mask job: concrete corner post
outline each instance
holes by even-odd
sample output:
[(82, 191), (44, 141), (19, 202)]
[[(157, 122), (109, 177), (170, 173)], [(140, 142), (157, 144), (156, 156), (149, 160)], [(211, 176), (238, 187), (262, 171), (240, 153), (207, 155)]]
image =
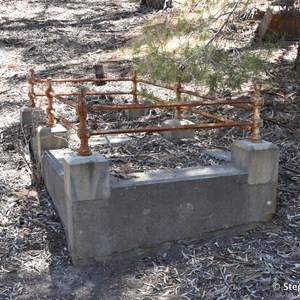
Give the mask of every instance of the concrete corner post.
[(44, 151), (47, 150), (52, 150), (57, 149), (68, 148), (67, 131), (67, 129), (61, 125), (58, 125), (54, 127), (45, 127), (39, 126), (37, 129), (37, 147), (38, 157), (40, 161), (41, 159)]
[(68, 153), (63, 159), (64, 173), (65, 191), (66, 197), (72, 201), (82, 201), (100, 199), (106, 199), (110, 197), (109, 163), (108, 160), (98, 153), (94, 153), (90, 156), (79, 156), (73, 153)]
[[(73, 153), (69, 153), (62, 159), (64, 172), (64, 196), (66, 208), (65, 216), (66, 220), (65, 224), (68, 240), (68, 245), (72, 260), (75, 265), (80, 265), (83, 261), (87, 261), (98, 254), (93, 243), (98, 243), (93, 237), (101, 235), (103, 228), (95, 226), (95, 219), (97, 219), (97, 211), (96, 207), (109, 199), (111, 195), (110, 186), (109, 161), (98, 153), (94, 153), (90, 156), (79, 156)], [(99, 252), (107, 246), (101, 241), (101, 245)], [(93, 230), (89, 229), (92, 225)]]
[(264, 141), (257, 143), (253, 143), (247, 140), (242, 140), (234, 143), (231, 148), (232, 161), (233, 165), (247, 172), (248, 176), (247, 180), (250, 191), (248, 196), (249, 204), (249, 214), (260, 220), (270, 221), (275, 211), (278, 176), (279, 156), (279, 151), (278, 147), (271, 143)]
[(264, 141), (257, 143), (253, 143), (247, 140), (241, 140), (233, 143), (231, 150), (232, 156), (232, 162), (235, 166), (240, 168), (248, 172), (248, 183), (253, 185), (254, 184), (263, 184), (273, 182), (277, 182), (278, 176), (278, 172), (279, 152), (278, 147), (271, 143)]

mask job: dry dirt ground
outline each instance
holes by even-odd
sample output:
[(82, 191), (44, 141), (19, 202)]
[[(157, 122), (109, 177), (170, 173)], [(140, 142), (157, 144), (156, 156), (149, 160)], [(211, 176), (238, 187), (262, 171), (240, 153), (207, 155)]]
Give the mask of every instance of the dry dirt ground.
[[(98, 60), (114, 59), (114, 50), (121, 46), (138, 33), (138, 28), (146, 19), (154, 16), (156, 12), (141, 10), (136, 1), (104, 0), (74, 1), (0, 0), (0, 148), (0, 299), (62, 299), (145, 299), (300, 299), (300, 221), (299, 196), (300, 168), (299, 97), (296, 82), (291, 68), (295, 50), (294, 44), (288, 45), (274, 63), (273, 75), (279, 77), (281, 82), (276, 91), (265, 93), (267, 99), (263, 114), (265, 121), (264, 138), (278, 145), (281, 153), (277, 211), (273, 221), (247, 233), (226, 239), (216, 238), (210, 241), (192, 241), (188, 244), (179, 244), (170, 251), (154, 258), (145, 257), (134, 262), (109, 263), (90, 267), (76, 268), (72, 266), (68, 253), (64, 232), (45, 188), (33, 175), (26, 144), (27, 134), (18, 124), (20, 108), (27, 102), (26, 74), (29, 67), (34, 67), (38, 76), (69, 77), (83, 76), (92, 72), (92, 65)], [(210, 135), (206, 146), (225, 146), (219, 140), (221, 133), (215, 136)], [(119, 77), (126, 67), (110, 71)], [(227, 133), (227, 139), (234, 137)]]

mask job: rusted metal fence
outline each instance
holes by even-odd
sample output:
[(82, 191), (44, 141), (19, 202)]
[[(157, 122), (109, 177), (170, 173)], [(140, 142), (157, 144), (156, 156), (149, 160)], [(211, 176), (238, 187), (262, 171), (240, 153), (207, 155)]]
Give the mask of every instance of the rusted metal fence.
[[(56, 126), (56, 119), (63, 123), (66, 127), (75, 129), (80, 140), (80, 145), (78, 151), (78, 155), (83, 156), (87, 156), (91, 155), (91, 150), (89, 146), (89, 140), (90, 136), (99, 135), (106, 135), (130, 133), (151, 132), (197, 129), (230, 128), (237, 127), (247, 129), (251, 129), (250, 141), (256, 143), (261, 141), (260, 129), (263, 123), (260, 117), (260, 110), (264, 100), (261, 94), (259, 85), (254, 86), (254, 96), (250, 98), (226, 99), (219, 99), (188, 90), (183, 86), (179, 77), (176, 80), (174, 86), (163, 86), (150, 81), (138, 78), (136, 72), (129, 78), (75, 79), (36, 79), (34, 70), (30, 69), (28, 78), (30, 106), (35, 107), (37, 97), (47, 97), (47, 103), (46, 111), (48, 118), (47, 126), (52, 127)], [(213, 120), (213, 123), (196, 124), (173, 126), (169, 126), (141, 127), (137, 128), (94, 130), (87, 125), (87, 120), (88, 114), (107, 111), (120, 111), (142, 109), (149, 109), (152, 108), (170, 108), (175, 110), (174, 117), (177, 119), (182, 119), (182, 111), (186, 111)], [(109, 91), (91, 92), (83, 88), (78, 92), (63, 92), (55, 93), (53, 86), (54, 83), (100, 83), (103, 82), (131, 82), (131, 91)], [(233, 106), (238, 108), (242, 108), (248, 111), (252, 111), (252, 115), (250, 119), (246, 121), (236, 121), (215, 115), (199, 109), (200, 107), (225, 106), (226, 105)], [(129, 103), (114, 105), (91, 105), (87, 103), (86, 96), (102, 96), (104, 95), (131, 95), (133, 100)], [(74, 124), (55, 110), (54, 105), (54, 100), (58, 101), (75, 109), (79, 119), (79, 126)], [(152, 94), (147, 94), (139, 90), (139, 84), (147, 85), (166, 89), (174, 93), (174, 101), (166, 100)], [(182, 96), (193, 96), (198, 101), (186, 101)], [(139, 98), (147, 99), (146, 103)]]

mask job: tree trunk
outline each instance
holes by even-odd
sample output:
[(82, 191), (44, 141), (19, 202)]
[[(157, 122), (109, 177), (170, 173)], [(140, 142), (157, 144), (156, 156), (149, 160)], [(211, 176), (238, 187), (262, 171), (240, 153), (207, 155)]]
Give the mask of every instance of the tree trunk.
[(300, 76), (300, 41), (299, 39), (298, 44), (297, 56), (294, 63), (294, 68), (296, 71), (297, 77), (299, 80)]
[[(103, 65), (101, 64), (97, 64), (93, 66), (93, 67), (95, 71), (95, 78), (97, 79), (101, 79), (105, 78), (104, 69)], [(102, 82), (97, 82), (96, 85), (99, 86), (104, 85), (107, 83), (104, 81)]]
[(140, 4), (143, 5), (148, 5), (146, 6), (151, 7), (157, 9), (163, 9), (170, 8), (172, 5), (172, 0), (141, 0)]

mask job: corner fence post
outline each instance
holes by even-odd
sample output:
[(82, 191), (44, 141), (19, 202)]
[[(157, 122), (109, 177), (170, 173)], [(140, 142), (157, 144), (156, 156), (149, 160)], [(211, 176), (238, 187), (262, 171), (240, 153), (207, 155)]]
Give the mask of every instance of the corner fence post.
[(263, 125), (263, 121), (260, 116), (260, 113), (261, 107), (264, 103), (264, 99), (261, 94), (260, 92), (261, 88), (261, 84), (254, 83), (254, 98), (252, 102), (253, 104), (253, 109), (252, 126), (250, 140), (253, 143), (259, 143), (263, 140), (260, 133), (260, 129)]
[(47, 126), (52, 128), (56, 126), (56, 124), (54, 116), (52, 112), (53, 110), (54, 112), (53, 103), (53, 97), (51, 94), (51, 92), (53, 92), (51, 80), (51, 78), (47, 78), (47, 83), (48, 87), (46, 91), (47, 101), (48, 99), (48, 105), (46, 110), (48, 118), (48, 122)]
[[(181, 85), (181, 78), (182, 77), (178, 76), (177, 75), (176, 80), (174, 87), (176, 95), (176, 102), (180, 102), (181, 100), (181, 91), (180, 93)], [(178, 119), (182, 119), (181, 109), (180, 107), (176, 107), (175, 118)]]
[(20, 123), (23, 125), (32, 125), (33, 123), (33, 113), (35, 106), (35, 96), (34, 85), (35, 81), (34, 76), (34, 71), (33, 69), (29, 69), (28, 72), (28, 81), (27, 79), (28, 87), (28, 94), (29, 102), (27, 106), (26, 104), (21, 108), (20, 113)]
[(79, 97), (78, 96), (77, 112), (79, 119), (80, 123), (78, 131), (78, 136), (80, 140), (80, 146), (77, 152), (78, 156), (88, 156), (92, 155), (88, 142), (88, 140), (90, 136), (90, 132), (88, 128), (87, 127), (87, 121), (88, 107), (85, 100), (85, 96), (82, 90)]
[(132, 88), (133, 102), (134, 104), (138, 104), (137, 91), (137, 72), (135, 71), (134, 70), (131, 78), (132, 82)]
[(31, 107), (35, 107), (35, 99), (34, 84), (35, 80), (34, 77), (35, 73), (34, 75), (34, 71), (33, 69), (29, 69), (28, 76), (29, 91), (28, 94), (30, 102), (29, 105)]

